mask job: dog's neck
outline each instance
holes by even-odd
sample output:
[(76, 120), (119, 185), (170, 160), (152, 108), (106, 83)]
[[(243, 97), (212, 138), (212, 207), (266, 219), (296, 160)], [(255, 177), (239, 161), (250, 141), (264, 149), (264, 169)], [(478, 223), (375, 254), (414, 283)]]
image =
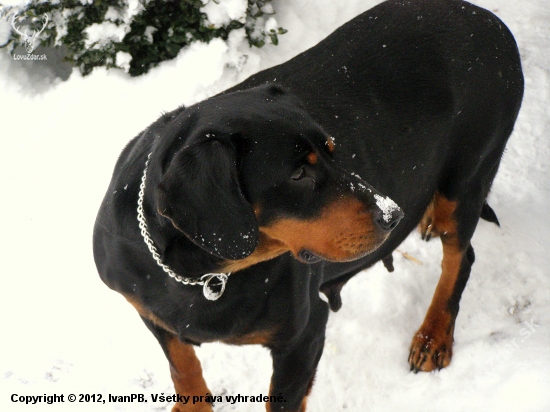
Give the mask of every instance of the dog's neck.
[(206, 273), (197, 278), (184, 277), (177, 274), (167, 265), (163, 263), (161, 258), (148, 230), (147, 223), (144, 213), (143, 207), (143, 203), (146, 184), (146, 179), (148, 167), (151, 155), (151, 152), (147, 158), (143, 172), (138, 196), (137, 219), (142, 237), (150, 252), (153, 258), (156, 262), (172, 279), (185, 285), (195, 286), (196, 285), (203, 286), (203, 294), (206, 299), (214, 301), (218, 299), (224, 293), (227, 281), (232, 272), (220, 273)]
[(260, 240), (258, 245), (254, 252), (246, 258), (238, 260), (228, 260), (222, 263), (220, 269), (224, 272), (234, 273), (240, 270), (242, 270), (261, 262), (269, 260), (279, 256), (289, 251), (289, 248), (281, 242), (268, 236), (260, 230)]

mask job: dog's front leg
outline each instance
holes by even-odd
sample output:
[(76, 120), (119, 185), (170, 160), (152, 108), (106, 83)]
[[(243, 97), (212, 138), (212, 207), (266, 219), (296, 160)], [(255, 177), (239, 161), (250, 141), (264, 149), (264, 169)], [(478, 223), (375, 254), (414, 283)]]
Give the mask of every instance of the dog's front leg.
[(266, 403), (267, 412), (283, 411), (288, 412), (305, 412), (307, 399), (313, 384), (314, 375), (324, 347), (325, 332), (328, 315), (328, 308), (325, 302), (320, 300), (312, 305), (309, 319), (306, 327), (299, 337), (288, 346), (280, 345), (271, 349), (273, 361), (273, 372), (270, 389), (270, 402)]
[(163, 329), (153, 322), (142, 316), (142, 319), (149, 329), (155, 336), (159, 342), (169, 362), (170, 371), (176, 394), (176, 401), (171, 412), (213, 412), (212, 405), (208, 400), (211, 394), (203, 377), (200, 361), (197, 357), (193, 346), (180, 340), (176, 335)]
[(212, 405), (205, 399), (210, 392), (203, 377), (200, 362), (195, 353), (194, 346), (181, 342), (176, 336), (167, 341), (167, 351), (169, 359), (171, 376), (173, 381), (176, 392), (179, 397), (171, 412), (212, 412)]
[[(471, 267), (475, 259), (474, 252), (470, 242), (484, 200), (482, 196), (472, 196), (458, 200), (449, 200), (437, 193), (425, 217), (429, 216), (431, 235), (440, 235), (443, 248), (442, 273), (429, 308), (423, 323), (413, 338), (410, 351), (409, 362), (412, 371), (431, 371), (446, 367), (451, 363), (455, 321), (458, 313), (460, 299), (470, 273)], [(422, 224), (421, 231), (426, 226)]]

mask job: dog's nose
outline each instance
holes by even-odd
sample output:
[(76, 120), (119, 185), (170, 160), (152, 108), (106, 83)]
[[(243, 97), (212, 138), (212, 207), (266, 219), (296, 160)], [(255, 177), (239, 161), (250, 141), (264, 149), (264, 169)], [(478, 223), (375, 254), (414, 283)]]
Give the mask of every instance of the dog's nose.
[(387, 214), (379, 213), (383, 216), (379, 216), (376, 220), (376, 223), (383, 229), (387, 231), (393, 230), (399, 223), (403, 217), (403, 213), (401, 209), (391, 212), (389, 217), (385, 217)]
[(386, 208), (382, 208), (378, 207), (374, 214), (373, 219), (380, 228), (384, 231), (390, 231), (394, 229), (399, 223), (405, 214), (402, 211), (399, 207)]

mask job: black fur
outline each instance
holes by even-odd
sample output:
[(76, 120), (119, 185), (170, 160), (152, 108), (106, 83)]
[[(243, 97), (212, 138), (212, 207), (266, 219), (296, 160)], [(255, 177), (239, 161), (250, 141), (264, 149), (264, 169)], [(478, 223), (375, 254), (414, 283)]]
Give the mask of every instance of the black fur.
[[(512, 34), (496, 16), (480, 8), (459, 0), (386, 1), (342, 26), (325, 40), (286, 63), (258, 73), (224, 93), (190, 107), (169, 112), (129, 143), (122, 153), (97, 218), (94, 234), (94, 256), (101, 278), (111, 288), (136, 301), (165, 326), (146, 320), (164, 349), (174, 332), (182, 342), (198, 344), (215, 340), (228, 341), (262, 331), (271, 337), (262, 343), (272, 351), (274, 363), (271, 394), (283, 393), (287, 403), (270, 403), (270, 410), (301, 411), (322, 351), (328, 307), (319, 297), (319, 289), (327, 293), (334, 311), (341, 307), (340, 289), (351, 276), (385, 258), (386, 265), (392, 268), (391, 253), (418, 224), (436, 192), (455, 202), (459, 241), (466, 252), (459, 281), (448, 307), (455, 314), (475, 256), (469, 242), (480, 217), (499, 224), (495, 214), (485, 201), (520, 107), (523, 91), (523, 79), (518, 51)], [(372, 221), (373, 239), (365, 251), (370, 253), (352, 261), (305, 263), (307, 248), (283, 254), (233, 273), (221, 298), (213, 303), (204, 299), (200, 287), (179, 285), (167, 276), (153, 260), (140, 235), (136, 217), (136, 205), (141, 177), (148, 153), (152, 153), (148, 173), (144, 208), (151, 234), (164, 262), (182, 276), (193, 277), (219, 270), (229, 263), (253, 256), (264, 240), (265, 228), (282, 219), (304, 222), (324, 218), (324, 211), (343, 198), (355, 202)], [(391, 233), (377, 226), (381, 213), (376, 206), (376, 195), (393, 199), (406, 214)], [(337, 144), (333, 153), (326, 141), (330, 135)], [(398, 222), (402, 215), (394, 214), (390, 218)], [(313, 152), (317, 157), (304, 160)]]

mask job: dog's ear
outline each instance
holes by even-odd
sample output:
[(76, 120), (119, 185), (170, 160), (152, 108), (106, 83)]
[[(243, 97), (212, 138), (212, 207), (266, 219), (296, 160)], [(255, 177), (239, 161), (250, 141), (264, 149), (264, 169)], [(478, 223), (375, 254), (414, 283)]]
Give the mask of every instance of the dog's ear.
[(209, 139), (198, 142), (180, 150), (171, 161), (157, 190), (158, 210), (160, 214), (170, 219), (175, 227), (182, 232), (193, 242), (207, 251), (221, 258), (234, 260), (243, 259), (252, 253), (258, 245), (259, 239), (258, 227), (252, 206), (246, 200), (241, 190), (237, 175), (236, 156), (236, 147), (228, 140)]

